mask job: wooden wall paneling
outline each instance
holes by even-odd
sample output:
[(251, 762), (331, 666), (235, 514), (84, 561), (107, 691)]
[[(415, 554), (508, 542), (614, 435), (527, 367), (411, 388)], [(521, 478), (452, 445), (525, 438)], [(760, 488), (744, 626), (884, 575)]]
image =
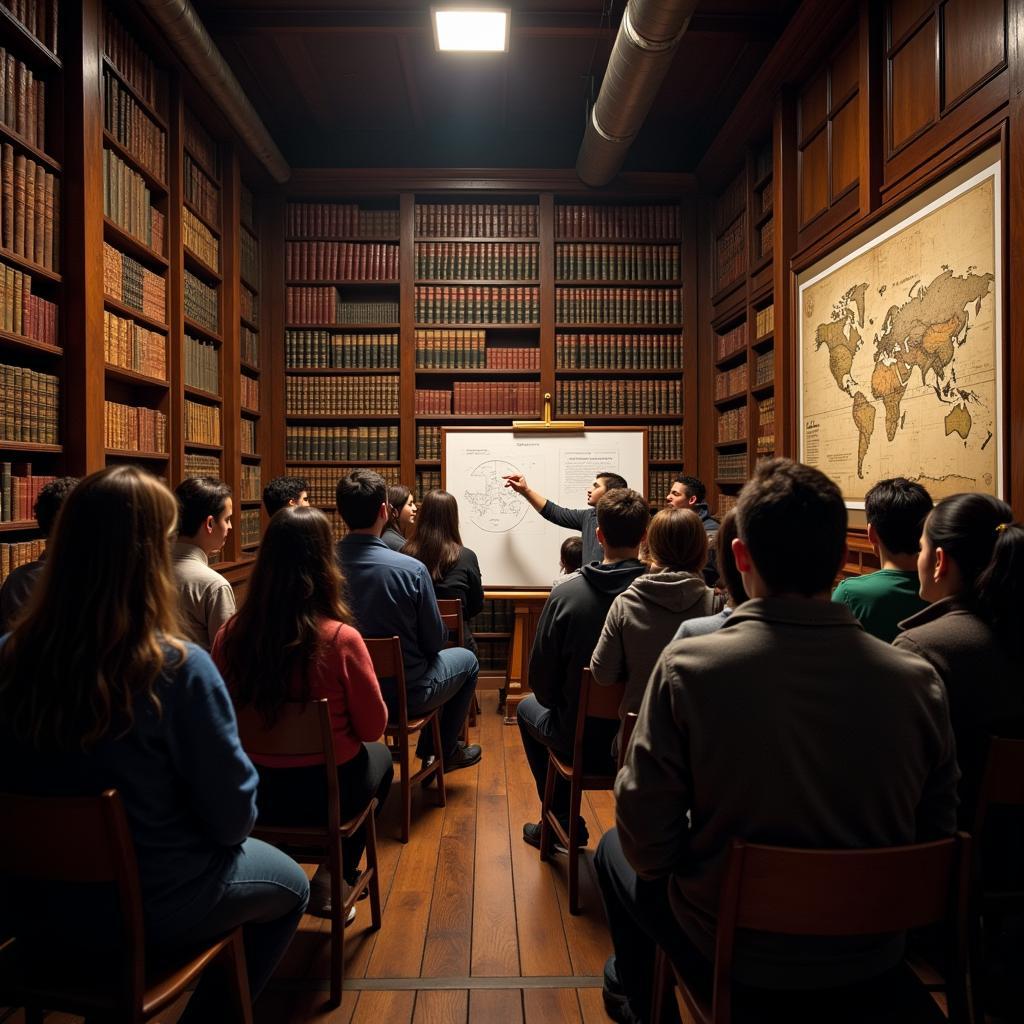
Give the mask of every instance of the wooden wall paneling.
[[(538, 267), (540, 274), (539, 300), (540, 304), (540, 385), (542, 400), (545, 393), (551, 394), (553, 414), (555, 410), (555, 368), (556, 364), (555, 349), (555, 247), (555, 207), (553, 193), (546, 192), (539, 195), (539, 234)], [(543, 416), (543, 403), (540, 411)]]
[(991, 76), (1005, 68), (1007, 61), (1006, 0), (948, 0), (941, 8), (942, 28), (940, 37), (941, 55), (942, 108), (945, 112)]
[[(1004, 179), (1008, 213), (1003, 237), (1007, 278), (1004, 312), (1020, 308), (1024, 293), (1024, 212), (1024, 112), (1024, 4), (1016, 2), (1011, 5), (1009, 24), (1011, 83), (1007, 143), (1003, 153), (1009, 157), (1004, 163)], [(1018, 520), (1024, 518), (1024, 386), (1024, 317), (1007, 316), (1003, 324), (1008, 339), (1004, 347), (1004, 397), (1007, 428), (1004, 464), (1008, 470), (1009, 492), (1006, 496), (1011, 502)]]
[(791, 259), (795, 250), (797, 235), (798, 159), (796, 142), (797, 132), (797, 104), (793, 89), (783, 89), (777, 100), (773, 119), (775, 232), (774, 281), (775, 384), (776, 454), (797, 457), (797, 406), (795, 398), (796, 364), (795, 279), (791, 269)]
[(858, 209), (861, 216), (869, 215), (879, 204), (882, 179), (882, 151), (877, 142), (883, 130), (884, 68), (884, 23), (879, 5), (864, 1), (860, 7), (860, 24), (858, 37), (859, 59), (860, 102), (858, 106), (859, 123), (857, 127), (859, 163), (858, 176)]
[(400, 286), (399, 290), (400, 318), (400, 343), (399, 452), (401, 467), (401, 481), (415, 493), (416, 424), (415, 413), (416, 366), (415, 337), (415, 195), (407, 191), (399, 195), (400, 261)]
[(889, 96), (887, 141), (889, 154), (894, 154), (935, 123), (939, 115), (939, 77), (938, 56), (939, 50), (938, 19), (933, 12), (901, 39), (890, 39), (890, 47), (887, 55), (890, 90)]
[(701, 296), (709, 290), (710, 280), (701, 275), (698, 253), (700, 234), (698, 219), (698, 198), (692, 194), (686, 194), (681, 199), (683, 295), (683, 417), (682, 436), (684, 473), (695, 475), (700, 463), (699, 436), (705, 422), (700, 412), (701, 395), (700, 370), (705, 361), (700, 358), (701, 325), (707, 323), (700, 310)]
[(171, 263), (167, 284), (170, 332), (168, 341), (170, 372), (170, 407), (168, 413), (168, 439), (170, 455), (170, 481), (172, 487), (184, 477), (184, 368), (184, 252), (182, 226), (182, 213), (184, 198), (184, 109), (180, 76), (174, 72), (169, 83), (168, 129), (169, 197), (168, 201), (167, 240)]
[(222, 473), (233, 494), (233, 527), (222, 556), (229, 561), (237, 561), (242, 556), (239, 526), (241, 519), (241, 431), (240, 284), (241, 265), (240, 252), (240, 168), (236, 152), (231, 145), (220, 145), (222, 174), (221, 209), (221, 271), (223, 278), (220, 297), (221, 305), (222, 434)]
[(260, 421), (258, 440), (264, 486), (271, 478), (284, 474), (285, 458), (285, 410), (284, 406), (285, 360), (285, 268), (284, 264), (285, 200), (282, 190), (273, 190), (259, 195), (261, 262), (261, 329), (260, 334), (262, 378), (264, 385), (262, 401), (264, 413)]

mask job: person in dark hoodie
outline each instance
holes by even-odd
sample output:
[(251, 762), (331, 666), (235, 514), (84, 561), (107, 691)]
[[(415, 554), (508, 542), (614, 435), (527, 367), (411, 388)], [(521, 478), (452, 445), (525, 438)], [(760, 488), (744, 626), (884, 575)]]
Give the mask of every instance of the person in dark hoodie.
[(708, 560), (702, 574), (708, 586), (718, 586), (719, 578), (714, 540), (720, 525), (717, 519), (711, 516), (706, 501), (706, 489), (704, 484), (699, 478), (692, 476), (678, 476), (673, 481), (666, 498), (666, 506), (670, 508), (689, 508), (698, 515), (708, 536)]
[[(615, 598), (622, 594), (647, 569), (637, 556), (651, 517), (645, 498), (636, 491), (623, 488), (606, 492), (597, 503), (597, 536), (603, 550), (603, 562), (583, 565), (578, 577), (568, 580), (552, 592), (540, 616), (530, 660), (529, 677), (533, 693), (518, 705), (517, 718), (527, 759), (535, 780), (539, 797), (543, 798), (549, 748), (568, 760), (572, 752), (582, 670), (588, 666), (607, 614)], [(610, 748), (618, 727), (616, 722), (595, 722), (588, 732), (585, 756), (599, 770), (611, 770)], [(569, 787), (559, 778), (552, 807), (568, 829)], [(540, 823), (526, 823), (523, 830), (524, 841), (539, 847)], [(584, 846), (588, 839), (587, 829), (581, 822), (580, 840)]]

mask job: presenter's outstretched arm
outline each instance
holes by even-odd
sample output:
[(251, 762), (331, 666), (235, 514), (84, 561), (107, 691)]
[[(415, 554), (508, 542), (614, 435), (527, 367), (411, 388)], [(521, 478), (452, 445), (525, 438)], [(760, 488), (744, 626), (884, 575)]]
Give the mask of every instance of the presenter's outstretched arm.
[(547, 499), (529, 487), (525, 478), (522, 474), (504, 475), (505, 485), (524, 497), (536, 511), (541, 512), (547, 503)]

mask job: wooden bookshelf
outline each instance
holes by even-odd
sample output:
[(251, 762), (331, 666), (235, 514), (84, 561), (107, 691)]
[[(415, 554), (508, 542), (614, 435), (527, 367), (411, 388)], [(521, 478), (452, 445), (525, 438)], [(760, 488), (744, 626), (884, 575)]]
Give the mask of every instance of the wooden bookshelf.
[(259, 454), (263, 446), (261, 431), (262, 410), (267, 399), (261, 367), (262, 363), (259, 298), (261, 275), (260, 247), (256, 200), (252, 190), (243, 182), (239, 181), (238, 195), (239, 331), (239, 376), (240, 390), (238, 425), (239, 465), (239, 495), (244, 505), (237, 519), (238, 540), (243, 550), (251, 550), (258, 544), (264, 523), (260, 502), (264, 480)]

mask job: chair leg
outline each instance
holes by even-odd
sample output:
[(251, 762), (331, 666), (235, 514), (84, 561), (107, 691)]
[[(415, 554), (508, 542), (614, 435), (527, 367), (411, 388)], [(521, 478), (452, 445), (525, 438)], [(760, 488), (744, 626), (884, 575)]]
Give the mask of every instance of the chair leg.
[(568, 874), (569, 908), (571, 914), (576, 915), (580, 913), (579, 896), (579, 863), (580, 857), (579, 834), (579, 826), (582, 791), (575, 780), (571, 784), (568, 837)]
[(544, 796), (542, 802), (541, 815), (540, 858), (542, 862), (549, 859), (552, 851), (553, 839), (553, 831), (549, 821), (549, 817), (556, 781), (556, 771), (549, 756), (545, 783)]
[(374, 815), (370, 814), (366, 821), (366, 855), (367, 869), (372, 873), (369, 885), (369, 896), (371, 911), (371, 930), (378, 930), (381, 925), (381, 908), (375, 822)]
[(438, 806), (446, 807), (446, 792), (444, 774), (444, 760), (440, 728), (440, 708), (433, 716), (431, 726), (437, 766), (436, 778), (437, 782), (437, 798)]
[(661, 1024), (664, 1002), (671, 990), (671, 974), (667, 958), (662, 948), (657, 945), (655, 959), (650, 1024)]
[(399, 756), (399, 762), (401, 774), (401, 783), (402, 817), (400, 839), (402, 843), (408, 843), (409, 839), (411, 818), (411, 786), (409, 736), (406, 732), (400, 737)]
[(344, 924), (346, 911), (345, 907), (343, 877), (343, 867), (340, 846), (340, 840), (336, 840), (330, 851), (331, 889), (331, 960), (330, 1005), (334, 1007), (340, 1005), (343, 985), (345, 929)]
[(224, 954), (229, 996), (236, 1014), (235, 1019), (241, 1024), (252, 1024), (252, 1010), (243, 939), (241, 929), (235, 929), (231, 942), (226, 948)]

